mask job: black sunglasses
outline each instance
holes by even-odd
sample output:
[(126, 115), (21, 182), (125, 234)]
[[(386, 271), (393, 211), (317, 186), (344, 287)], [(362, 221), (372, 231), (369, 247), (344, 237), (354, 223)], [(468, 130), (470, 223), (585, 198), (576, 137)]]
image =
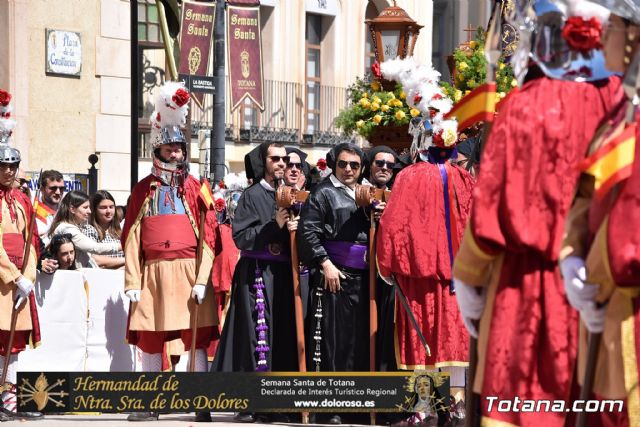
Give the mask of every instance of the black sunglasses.
[(59, 191), (64, 192), (65, 190), (65, 186), (48, 186), (47, 189), (51, 191), (56, 192), (59, 190)]
[(359, 162), (353, 161), (348, 162), (343, 160), (338, 160), (337, 162), (337, 166), (342, 169), (345, 169), (348, 164), (352, 170), (358, 170), (361, 166)]
[(389, 169), (393, 169), (396, 165), (396, 163), (388, 161), (382, 160), (374, 160), (374, 163), (377, 167), (382, 168), (386, 165), (387, 168)]
[(297, 168), (295, 169), (301, 170), (302, 168), (302, 163), (290, 162), (288, 163), (287, 164), (287, 168), (292, 169)]
[(277, 163), (281, 160), (286, 163), (289, 163), (290, 158), (291, 157), (287, 155), (285, 156), (267, 156), (273, 161), (271, 162)]

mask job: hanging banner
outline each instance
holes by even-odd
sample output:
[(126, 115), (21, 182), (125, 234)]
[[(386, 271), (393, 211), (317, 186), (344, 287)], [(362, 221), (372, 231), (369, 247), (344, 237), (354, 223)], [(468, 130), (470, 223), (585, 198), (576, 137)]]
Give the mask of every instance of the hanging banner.
[(247, 2), (236, 1), (229, 4), (227, 8), (227, 25), (228, 57), (231, 91), (231, 98), (232, 112), (248, 97), (260, 110), (264, 110), (263, 95), (263, 79), (260, 24), (260, 14), (259, 3), (253, 7), (233, 5), (233, 3), (247, 4)]
[[(208, 76), (208, 66), (214, 29), (215, 15), (215, 3), (204, 3), (185, 0), (182, 4), (181, 26), (180, 37), (180, 62), (179, 73), (183, 74), (204, 76)], [(192, 97), (202, 110), (204, 93), (193, 93)]]

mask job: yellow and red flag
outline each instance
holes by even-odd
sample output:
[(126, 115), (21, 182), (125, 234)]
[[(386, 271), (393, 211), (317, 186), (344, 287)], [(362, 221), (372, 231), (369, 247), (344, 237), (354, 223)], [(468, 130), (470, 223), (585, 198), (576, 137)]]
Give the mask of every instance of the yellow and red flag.
[(54, 214), (56, 212), (45, 204), (35, 199), (34, 204), (34, 209), (36, 218), (40, 219), (42, 222), (46, 223), (47, 221), (47, 217)]
[(481, 121), (492, 122), (494, 117), (496, 106), (496, 82), (488, 82), (476, 88), (460, 100), (449, 113), (445, 114), (445, 119), (457, 118), (458, 124), (458, 129), (461, 130), (468, 128)]
[(636, 132), (636, 124), (633, 123), (626, 126), (622, 126), (607, 139), (602, 146), (591, 155), (579, 164), (579, 168), (584, 172), (595, 177), (595, 194), (597, 199), (602, 199), (614, 185), (626, 179), (631, 175), (635, 152)]
[(201, 187), (199, 196), (201, 200), (204, 204), (207, 209), (211, 209), (214, 207), (214, 203), (212, 191), (210, 184), (208, 180), (204, 179), (201, 184)]

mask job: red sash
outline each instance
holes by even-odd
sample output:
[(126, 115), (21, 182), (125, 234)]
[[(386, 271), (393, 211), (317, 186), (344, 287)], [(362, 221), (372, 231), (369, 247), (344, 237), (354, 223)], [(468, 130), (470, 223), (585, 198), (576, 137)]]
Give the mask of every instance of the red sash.
[(21, 269), (23, 264), (24, 246), (25, 244), (23, 235), (20, 233), (5, 233), (2, 235), (3, 247), (7, 254), (10, 261), (19, 269)]
[(162, 259), (166, 260), (190, 258), (196, 258), (197, 240), (193, 228), (186, 214), (177, 214), (173, 215), (163, 215), (143, 217), (142, 222), (141, 237), (143, 254), (146, 261)]

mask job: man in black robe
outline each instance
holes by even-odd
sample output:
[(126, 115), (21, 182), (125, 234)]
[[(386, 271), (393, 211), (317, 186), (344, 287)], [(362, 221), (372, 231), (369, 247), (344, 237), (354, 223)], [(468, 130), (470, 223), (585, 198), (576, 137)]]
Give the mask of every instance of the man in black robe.
[[(362, 151), (354, 144), (342, 143), (332, 149), (326, 162), (333, 171), (332, 175), (314, 188), (302, 211), (298, 227), (297, 241), (300, 258), (311, 269), (312, 301), (307, 333), (307, 365), (309, 370), (333, 371), (367, 371), (369, 367), (369, 319), (367, 250), (370, 222), (366, 210), (355, 205), (355, 186), (361, 178), (366, 165), (366, 159)], [(341, 424), (341, 419), (337, 414), (328, 421), (332, 424)]]
[[(392, 371), (397, 370), (394, 347), (394, 316), (395, 298), (393, 288), (386, 283), (378, 275), (376, 286), (376, 297), (378, 312), (378, 329), (376, 337), (376, 368), (381, 371)], [(382, 145), (372, 148), (367, 154), (369, 161), (369, 180), (370, 184), (380, 189), (389, 190), (395, 174), (400, 171), (395, 168), (399, 165), (397, 153), (389, 147)], [(376, 206), (381, 213), (387, 205), (383, 202)]]
[[(238, 203), (232, 223), (233, 240), (241, 252), (234, 274), (231, 301), (212, 368), (214, 372), (296, 371), (298, 366), (293, 305), (293, 291), (288, 293), (289, 298), (280, 298), (283, 293), (275, 291), (276, 287), (292, 289), (289, 233), (286, 225), (289, 220), (289, 212), (285, 209), (278, 209), (275, 200), (276, 188), (282, 181), (286, 164), (290, 161), (284, 146), (276, 143), (263, 143), (246, 156), (244, 164), (248, 166), (247, 175), (255, 177), (253, 185), (244, 191)], [(246, 422), (255, 422), (254, 414), (240, 413), (235, 421)]]

